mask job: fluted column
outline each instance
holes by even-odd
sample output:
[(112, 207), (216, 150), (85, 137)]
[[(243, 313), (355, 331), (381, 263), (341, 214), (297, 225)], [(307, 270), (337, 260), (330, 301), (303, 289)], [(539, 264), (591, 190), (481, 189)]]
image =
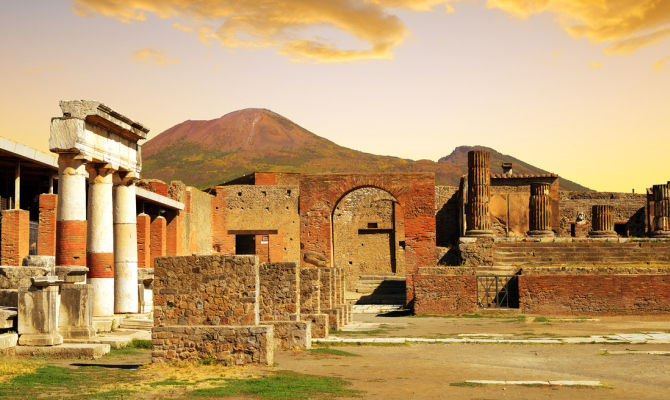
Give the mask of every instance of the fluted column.
[(530, 190), (531, 192), (529, 202), (529, 230), (528, 235), (533, 236), (538, 236), (547, 237), (554, 236), (554, 233), (551, 228), (551, 202), (549, 194), (550, 192), (550, 185), (546, 183), (537, 183), (531, 183)]
[(61, 153), (58, 158), (59, 169), (58, 190), (59, 201), (57, 205), (56, 240), (56, 265), (63, 266), (86, 266), (87, 231), (86, 200), (86, 161), (76, 158), (76, 154)]
[(614, 229), (614, 208), (610, 205), (594, 205), (592, 208), (592, 229), (589, 233), (589, 236), (594, 237), (618, 237)]
[(93, 316), (110, 316), (114, 314), (114, 239), (113, 216), (113, 196), (112, 192), (113, 180), (113, 171), (104, 164), (88, 164), (89, 180), (88, 223), (87, 256), (87, 265), (89, 269), (89, 278), (88, 282), (94, 286)]
[(129, 172), (116, 172), (114, 176), (114, 207), (113, 211), (114, 233), (114, 308), (116, 313), (137, 313), (139, 309), (138, 302), (138, 264), (137, 241), (136, 194), (135, 186), (136, 174)]
[(653, 237), (660, 237), (665, 238), (670, 237), (670, 191), (668, 185), (653, 185), (654, 207), (654, 220), (653, 229), (654, 227)]
[(490, 188), (490, 152), (482, 150), (468, 151), (468, 193), (466, 219), (467, 223), (467, 227), (466, 236), (489, 236), (493, 234), (491, 228), (489, 208)]

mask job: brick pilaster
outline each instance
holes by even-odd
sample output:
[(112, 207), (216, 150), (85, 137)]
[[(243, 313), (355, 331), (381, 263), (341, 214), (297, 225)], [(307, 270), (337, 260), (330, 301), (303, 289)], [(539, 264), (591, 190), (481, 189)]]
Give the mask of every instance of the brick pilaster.
[(20, 210), (3, 210), (1, 214), (2, 220), (1, 243), (0, 241), (1, 253), (0, 265), (15, 266), (20, 266), (23, 260), (29, 253), (29, 211)]
[(160, 216), (151, 221), (150, 227), (150, 263), (149, 267), (154, 267), (154, 259), (157, 257), (163, 257), (167, 255), (166, 250), (166, 221), (164, 217)]
[(58, 195), (52, 194), (41, 194), (39, 197), (39, 217), (38, 240), (38, 255), (43, 256), (56, 256), (56, 229), (57, 211)]
[(151, 231), (151, 221), (149, 215), (142, 213), (137, 216), (137, 239), (138, 261), (138, 268), (152, 268), (151, 247), (151, 241), (150, 237)]

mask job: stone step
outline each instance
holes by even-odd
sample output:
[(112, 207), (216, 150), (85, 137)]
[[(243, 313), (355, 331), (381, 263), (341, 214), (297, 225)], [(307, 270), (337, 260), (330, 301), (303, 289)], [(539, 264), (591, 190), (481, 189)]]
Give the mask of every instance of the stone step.
[(150, 330), (153, 328), (153, 321), (146, 319), (125, 319), (120, 321), (120, 328), (125, 329)]
[(18, 313), (16, 307), (0, 307), (0, 329), (11, 329), (15, 327)]

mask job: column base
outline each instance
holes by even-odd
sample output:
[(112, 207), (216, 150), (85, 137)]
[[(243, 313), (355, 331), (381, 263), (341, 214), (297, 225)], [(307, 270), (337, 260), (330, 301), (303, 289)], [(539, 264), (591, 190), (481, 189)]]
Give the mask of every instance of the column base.
[(610, 231), (590, 231), (589, 233), (589, 237), (596, 238), (618, 238), (618, 236), (616, 232)]
[(465, 234), (465, 236), (470, 237), (493, 237), (494, 235), (493, 231), (489, 230), (467, 230)]
[(46, 334), (24, 334), (19, 336), (18, 344), (24, 346), (50, 346), (59, 345), (63, 343), (63, 338), (60, 334), (56, 333), (48, 333)]
[(532, 230), (527, 232), (527, 235), (533, 237), (546, 238), (555, 236), (554, 232), (551, 230)]
[(653, 232), (651, 236), (654, 238), (670, 238), (670, 231), (656, 231), (658, 232)]
[(65, 339), (89, 339), (93, 338), (97, 336), (95, 329), (91, 326), (84, 326), (80, 327), (67, 327), (59, 328), (59, 334)]

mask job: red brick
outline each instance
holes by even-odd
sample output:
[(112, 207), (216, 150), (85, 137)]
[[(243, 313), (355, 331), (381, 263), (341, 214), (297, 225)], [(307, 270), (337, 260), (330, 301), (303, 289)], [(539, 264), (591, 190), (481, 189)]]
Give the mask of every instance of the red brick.
[(141, 214), (137, 216), (137, 238), (138, 260), (138, 268), (150, 268), (152, 264), (151, 254), (150, 227), (151, 222), (150, 220), (150, 216), (146, 214)]
[(23, 210), (3, 210), (1, 214), (2, 220), (1, 243), (0, 241), (1, 253), (0, 265), (17, 266), (22, 265), (22, 261), (29, 253), (29, 211)]
[(86, 266), (86, 252), (87, 230), (87, 221), (57, 221), (56, 226), (56, 265), (65, 265)]
[(154, 259), (157, 257), (162, 257), (166, 256), (166, 241), (167, 237), (166, 232), (166, 222), (165, 218), (161, 217), (157, 217), (151, 222), (150, 227), (150, 263), (149, 267), (153, 268), (154, 264)]
[(38, 240), (38, 255), (43, 256), (56, 256), (56, 240), (57, 210), (58, 196), (54, 194), (41, 194), (39, 197), (39, 217)]
[(87, 253), (87, 266), (89, 269), (88, 277), (92, 278), (114, 278), (114, 253)]

